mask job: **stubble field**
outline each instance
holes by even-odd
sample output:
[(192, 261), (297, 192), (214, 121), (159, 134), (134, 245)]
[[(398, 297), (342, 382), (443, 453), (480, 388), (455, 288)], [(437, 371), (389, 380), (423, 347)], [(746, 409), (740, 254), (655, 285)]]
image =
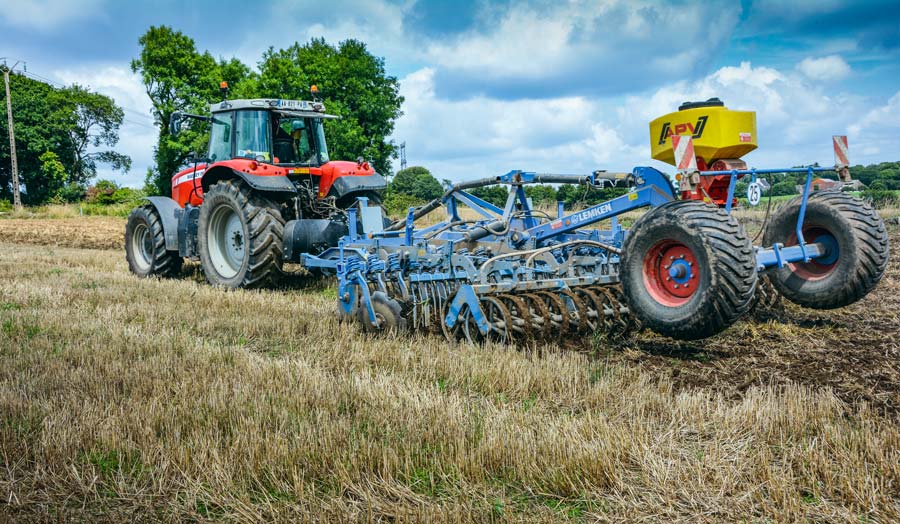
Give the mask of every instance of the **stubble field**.
[[(59, 219), (0, 219), (0, 521), (256, 521), (715, 522), (894, 522), (900, 518), (900, 263), (894, 255), (885, 278), (868, 298), (843, 310), (817, 312), (786, 305), (743, 320), (720, 336), (702, 342), (680, 343), (645, 332), (614, 346), (589, 339), (522, 349), (455, 345), (435, 336), (370, 337), (334, 319), (335, 292), (329, 281), (311, 281), (292, 290), (227, 292), (207, 287), (193, 265), (179, 281), (140, 280), (129, 275), (121, 248), (122, 218), (76, 217)], [(900, 225), (889, 225), (892, 245), (900, 245)]]

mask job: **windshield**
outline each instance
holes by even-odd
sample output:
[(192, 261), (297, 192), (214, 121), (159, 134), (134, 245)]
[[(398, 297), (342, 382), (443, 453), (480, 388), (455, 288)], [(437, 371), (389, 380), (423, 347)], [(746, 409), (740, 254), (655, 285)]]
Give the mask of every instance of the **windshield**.
[(241, 158), (259, 159), (265, 162), (272, 161), (270, 141), (268, 111), (236, 111), (235, 116), (235, 156)]

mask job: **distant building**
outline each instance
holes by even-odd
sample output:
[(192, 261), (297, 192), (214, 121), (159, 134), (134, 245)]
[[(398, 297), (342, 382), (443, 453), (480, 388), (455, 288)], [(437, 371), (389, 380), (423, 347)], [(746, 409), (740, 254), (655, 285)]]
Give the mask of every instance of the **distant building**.
[[(865, 189), (867, 187), (858, 180), (852, 180), (849, 182), (843, 182), (835, 180), (823, 178), (816, 178), (811, 181), (811, 191), (833, 190), (852, 191), (857, 191)], [(798, 193), (802, 193), (804, 189), (804, 185), (797, 185), (796, 189)]]

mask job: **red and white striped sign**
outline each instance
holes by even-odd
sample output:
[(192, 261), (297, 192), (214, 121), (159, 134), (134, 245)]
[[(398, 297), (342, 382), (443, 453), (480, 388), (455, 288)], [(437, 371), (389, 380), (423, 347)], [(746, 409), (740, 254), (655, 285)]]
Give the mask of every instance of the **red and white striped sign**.
[(848, 149), (848, 141), (847, 136), (833, 136), (833, 145), (834, 149), (835, 165), (840, 166), (849, 166)]
[(679, 171), (688, 171), (690, 172), (697, 171), (697, 163), (691, 136), (672, 135), (673, 150), (675, 159), (676, 167)]

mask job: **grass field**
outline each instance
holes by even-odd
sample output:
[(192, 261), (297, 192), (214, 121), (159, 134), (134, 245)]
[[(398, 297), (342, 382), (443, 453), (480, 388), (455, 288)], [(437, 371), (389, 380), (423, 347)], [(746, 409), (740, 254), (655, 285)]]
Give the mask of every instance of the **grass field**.
[[(885, 279), (867, 299), (846, 309), (820, 313), (789, 306), (759, 313), (710, 341), (679, 343), (644, 332), (617, 346), (582, 340), (521, 350), (453, 345), (436, 336), (368, 337), (335, 321), (335, 291), (329, 281), (311, 281), (295, 290), (226, 292), (207, 287), (193, 265), (179, 281), (140, 280), (129, 275), (121, 248), (124, 221), (119, 217), (0, 219), (0, 521), (163, 521), (594, 522), (897, 522), (900, 515), (900, 261), (894, 255)], [(893, 245), (900, 245), (900, 225), (889, 225)], [(748, 214), (748, 223), (761, 224), (761, 216)]]

